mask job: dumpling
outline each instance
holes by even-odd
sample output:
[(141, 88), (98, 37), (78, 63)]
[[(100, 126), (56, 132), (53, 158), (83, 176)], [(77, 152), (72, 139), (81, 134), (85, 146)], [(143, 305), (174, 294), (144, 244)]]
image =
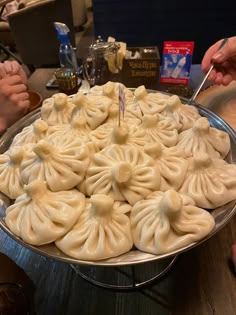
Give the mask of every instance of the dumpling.
[(73, 117), (70, 125), (61, 125), (55, 126), (50, 128), (49, 132), (49, 136), (44, 139), (49, 142), (49, 143), (57, 147), (67, 147), (73, 146), (74, 148), (82, 146), (87, 146), (90, 154), (89, 155), (99, 151), (99, 148), (91, 141), (89, 137), (89, 133), (87, 125), (83, 117), (77, 115)]
[(92, 99), (95, 98), (100, 98), (109, 100), (111, 102), (111, 106), (109, 108), (109, 112), (107, 118), (104, 122), (113, 122), (118, 123), (119, 109), (119, 100), (120, 88), (122, 91), (124, 96), (125, 102), (125, 121), (137, 124), (140, 124), (140, 119), (142, 115), (141, 111), (134, 106), (134, 96), (132, 91), (124, 86), (122, 83), (108, 81), (107, 83), (101, 86), (96, 86), (91, 89), (88, 97)]
[(24, 187), (25, 193), (18, 197), (13, 205), (9, 206), (6, 210), (6, 216), (5, 220), (6, 224), (11, 231), (26, 242), (33, 245), (41, 245), (53, 242), (69, 231), (78, 219), (85, 207), (85, 197), (78, 190), (74, 190), (55, 192), (48, 190), (45, 183), (39, 180), (37, 180)]
[(133, 92), (129, 89), (125, 87), (126, 86), (121, 83), (108, 81), (106, 84), (99, 86), (95, 86), (90, 89), (90, 91), (89, 95), (94, 96), (104, 96), (108, 98), (108, 99), (112, 101), (112, 105), (116, 104), (117, 106), (119, 102), (119, 88), (121, 87), (122, 90), (124, 94), (126, 106), (133, 102), (134, 97)]
[(229, 202), (236, 199), (236, 165), (232, 164), (229, 164), (223, 160), (218, 158), (213, 159), (205, 153), (196, 153), (193, 157), (189, 159), (189, 167), (184, 181), (179, 191), (180, 192), (188, 195), (193, 198), (198, 206), (203, 208), (210, 209), (216, 208)]
[(73, 110), (75, 106), (72, 102), (71, 98), (66, 95), (67, 94), (61, 93), (57, 93), (52, 96), (52, 97), (45, 100), (43, 102), (41, 109), (41, 115), (42, 119), (46, 121), (49, 125), (66, 124), (70, 123), (71, 119), (71, 115)]
[(138, 128), (134, 125), (129, 125), (125, 123), (122, 123), (121, 126), (115, 126), (112, 124), (107, 123), (102, 125), (95, 130), (90, 133), (89, 137), (95, 145), (97, 147), (101, 150), (107, 146), (111, 144), (128, 144), (143, 147), (147, 141), (144, 130)]
[(99, 260), (108, 258), (118, 256), (130, 250), (133, 246), (133, 242), (131, 234), (129, 217), (125, 214), (130, 211), (131, 207), (127, 204), (116, 201), (114, 202), (112, 198), (105, 195), (99, 194), (97, 195), (93, 195), (86, 203), (86, 208), (79, 218), (77, 222), (69, 232), (55, 243), (58, 248), (68, 255), (80, 260)]
[(183, 151), (180, 150), (175, 147), (167, 148), (162, 148), (160, 144), (155, 143), (153, 144), (145, 144), (144, 149), (145, 153), (151, 156), (157, 163), (160, 173), (161, 177), (160, 188), (161, 191), (165, 191), (171, 189), (178, 190), (182, 184), (185, 178), (188, 167), (188, 162)]
[(23, 187), (20, 180), (20, 166), (24, 157), (25, 153), (25, 147), (14, 147), (5, 153), (0, 155), (0, 191), (9, 197), (9, 198), (14, 199), (16, 198), (23, 193)]
[(156, 93), (148, 92), (145, 87), (146, 86), (142, 85), (137, 88), (134, 92), (135, 100), (139, 106), (143, 114), (154, 114), (162, 112), (166, 106), (166, 100), (169, 96), (166, 95), (161, 93)]
[(104, 122), (108, 115), (109, 108), (111, 104), (111, 101), (106, 99), (101, 102), (101, 100), (94, 98), (92, 99), (80, 93), (77, 93), (72, 99), (72, 100), (76, 107), (75, 108), (72, 113), (72, 119), (74, 119), (74, 117), (78, 115), (78, 119), (83, 118), (91, 131), (95, 129)]
[(198, 112), (197, 108), (196, 107), (185, 104), (185, 105), (182, 104), (180, 98), (176, 95), (172, 95), (174, 96), (169, 97), (166, 102), (166, 106), (162, 112), (160, 113), (163, 115), (167, 117), (169, 117), (175, 120), (177, 124), (178, 128), (177, 126), (178, 131), (181, 131), (186, 130), (192, 127), (196, 120), (201, 117)]
[(20, 133), (15, 136), (12, 142), (11, 147), (16, 146), (22, 145), (30, 143), (36, 143), (41, 139), (45, 138), (47, 135), (48, 128), (48, 124), (44, 121), (41, 119), (37, 119), (34, 123), (24, 128)]
[[(125, 107), (125, 112), (120, 115), (120, 119), (122, 122), (124, 121), (129, 124), (140, 125), (141, 123), (142, 113), (139, 107), (135, 104), (128, 106)], [(117, 125), (119, 120), (119, 107), (116, 103), (115, 105), (112, 105), (109, 110), (108, 116), (104, 122), (105, 123), (109, 123), (115, 125)]]
[(213, 229), (215, 225), (213, 217), (206, 211), (195, 206), (194, 201), (190, 198), (179, 194), (173, 190), (169, 190), (164, 193), (160, 192), (155, 192), (149, 195), (147, 199), (137, 202), (132, 208), (130, 217), (131, 223), (131, 227), (134, 243), (137, 248), (142, 251), (154, 254), (162, 254), (169, 253), (189, 245), (207, 236)]
[(90, 131), (86, 124), (86, 122), (84, 118), (77, 115), (72, 119), (71, 124), (54, 126), (49, 128), (49, 132), (48, 130), (49, 136), (45, 139), (48, 141), (53, 144), (58, 143), (60, 143), (63, 147), (65, 142), (68, 146), (70, 142), (74, 142), (76, 138), (78, 145), (78, 146), (83, 145), (89, 142), (89, 140), (88, 135)]
[(115, 144), (105, 148), (100, 152), (94, 155), (87, 170), (85, 184), (87, 193), (90, 196), (94, 194), (104, 194), (112, 197), (114, 200), (127, 201), (132, 205), (136, 203), (139, 200), (144, 198), (153, 191), (158, 190), (160, 186), (160, 174), (155, 162), (152, 158), (143, 152), (143, 150), (133, 146), (119, 145)]
[(140, 129), (142, 128), (145, 132), (147, 140), (148, 143), (159, 142), (163, 144), (164, 146), (171, 147), (176, 145), (178, 138), (178, 134), (177, 127), (174, 120), (170, 118), (162, 116), (163, 115), (155, 114), (156, 115), (145, 114), (142, 118), (142, 123), (140, 127)]
[(49, 135), (53, 134), (56, 136), (66, 136), (64, 135), (75, 137), (85, 137), (89, 134), (91, 130), (90, 129), (86, 123), (86, 121), (84, 117), (80, 117), (77, 115), (74, 117), (73, 117), (70, 124), (63, 125), (59, 125), (53, 126), (49, 128), (48, 133)]
[(225, 158), (228, 153), (230, 149), (230, 140), (229, 135), (225, 132), (211, 127), (206, 117), (201, 117), (196, 121), (191, 129), (183, 131), (179, 134), (178, 141), (176, 145), (179, 148), (192, 155), (196, 153), (206, 153), (213, 157), (220, 157)]
[(67, 190), (72, 188), (81, 182), (85, 175), (86, 170), (90, 160), (90, 155), (88, 147), (84, 145), (78, 146), (78, 142), (75, 138), (74, 141), (70, 141), (62, 144), (58, 142), (50, 143), (45, 140), (41, 140), (33, 147), (33, 151), (28, 153), (26, 159), (22, 163), (20, 168), (21, 174), (20, 178), (23, 184), (28, 184), (33, 180), (40, 179), (47, 182), (49, 188), (53, 191)]

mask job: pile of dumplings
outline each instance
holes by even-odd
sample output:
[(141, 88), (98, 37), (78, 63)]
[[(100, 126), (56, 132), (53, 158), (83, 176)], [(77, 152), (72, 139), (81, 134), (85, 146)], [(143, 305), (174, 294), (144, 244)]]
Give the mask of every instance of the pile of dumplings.
[(126, 107), (124, 115), (119, 122), (119, 83), (109, 82), (104, 85), (93, 87), (86, 96), (79, 92), (71, 97), (59, 92), (43, 102), (40, 118), (17, 134), (8, 150), (0, 156), (0, 191), (14, 201), (6, 210), (5, 224), (14, 234), (29, 244), (39, 246), (44, 244), (53, 243), (65, 254), (79, 260), (95, 261), (118, 256), (127, 252), (133, 248), (157, 255), (169, 253), (198, 241), (206, 236), (214, 229), (215, 223), (211, 210), (236, 199), (236, 166), (228, 163), (224, 160), (230, 149), (230, 139), (226, 132), (211, 127), (207, 119), (200, 116), (196, 108), (182, 103), (178, 96), (148, 92), (143, 85), (132, 91), (121, 84), (125, 99)]

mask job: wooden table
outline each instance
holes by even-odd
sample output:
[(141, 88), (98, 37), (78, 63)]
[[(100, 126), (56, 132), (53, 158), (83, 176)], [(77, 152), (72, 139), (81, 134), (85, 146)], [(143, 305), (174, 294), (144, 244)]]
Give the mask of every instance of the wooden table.
[[(36, 310), (38, 315), (96, 315), (100, 314), (109, 315), (167, 315), (171, 314), (188, 315), (236, 315), (236, 279), (231, 273), (228, 267), (228, 260), (231, 246), (236, 240), (236, 215), (231, 220), (222, 230), (209, 240), (180, 256), (174, 267), (162, 281), (146, 289), (135, 292), (116, 292), (98, 288), (86, 282), (75, 274), (74, 270), (68, 264), (43, 257), (21, 246), (7, 236), (4, 232), (0, 230), (0, 240), (1, 250), (14, 260), (23, 268), (33, 281), (37, 289), (35, 299)], [(42, 89), (54, 70), (50, 69), (47, 74), (42, 70), (37, 70), (30, 79), (29, 87), (36, 90), (42, 94), (44, 98), (56, 91)], [(142, 270), (138, 276), (151, 272), (155, 273), (159, 266), (155, 263), (150, 264), (141, 266)], [(109, 278), (109, 269), (99, 269), (98, 274), (102, 275), (105, 279)], [(113, 280), (123, 282), (121, 275), (117, 273)], [(94, 269), (90, 269), (91, 274), (95, 273)]]
[(41, 94), (42, 98), (45, 99), (52, 96), (54, 94), (59, 92), (59, 90), (54, 88), (46, 88), (46, 85), (48, 81), (52, 78), (54, 73), (56, 69), (55, 68), (51, 68), (43, 69), (45, 68), (40, 68), (35, 70), (29, 79), (28, 84), (28, 88), (29, 90), (33, 90)]
[[(55, 93), (59, 92), (59, 90), (54, 88), (46, 88), (46, 86), (47, 82), (51, 79), (56, 69), (54, 68), (46, 68), (48, 69), (39, 68), (32, 74), (28, 82), (28, 87), (30, 90), (34, 90), (38, 92), (42, 95), (43, 99), (50, 97)], [(188, 84), (192, 87), (195, 87), (198, 83), (202, 79), (203, 75), (200, 70), (200, 65), (193, 65), (191, 69), (190, 84)]]

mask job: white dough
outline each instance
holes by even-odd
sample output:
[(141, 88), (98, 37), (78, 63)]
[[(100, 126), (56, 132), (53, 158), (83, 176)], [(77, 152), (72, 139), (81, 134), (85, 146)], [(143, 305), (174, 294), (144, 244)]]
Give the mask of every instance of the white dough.
[(164, 193), (162, 192), (155, 192), (148, 196), (146, 200), (142, 200), (136, 203), (132, 209), (130, 219), (133, 238), (135, 246), (140, 250), (154, 254), (162, 254), (171, 252), (191, 244), (203, 238), (212, 231), (215, 225), (213, 217), (206, 211), (197, 207), (192, 199), (186, 196), (182, 196), (172, 189)]
[(77, 190), (72, 190), (56, 192), (52, 192), (48, 190), (44, 182), (37, 180), (24, 187), (25, 193), (18, 197), (13, 205), (7, 208), (5, 220), (6, 224), (13, 233), (21, 238), (26, 242), (33, 245), (40, 245), (50, 243), (56, 240), (70, 230), (81, 214), (85, 206), (85, 197)]
[(132, 248), (133, 244), (131, 233), (129, 217), (125, 214), (130, 211), (131, 208), (128, 204), (116, 201), (105, 195), (93, 195), (86, 203), (86, 208), (73, 228), (63, 237), (59, 240), (56, 241), (56, 246), (68, 255), (81, 260), (99, 260), (117, 256), (122, 254), (128, 251)]

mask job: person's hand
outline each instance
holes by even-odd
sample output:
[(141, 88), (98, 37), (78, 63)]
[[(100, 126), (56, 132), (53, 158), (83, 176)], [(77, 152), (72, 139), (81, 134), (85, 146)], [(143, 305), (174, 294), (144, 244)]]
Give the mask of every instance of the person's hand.
[(22, 80), (19, 74), (18, 75), (14, 75), (6, 77), (0, 80), (0, 133), (4, 132), (8, 127), (16, 121), (27, 112), (30, 104), (29, 99), (29, 94), (27, 93), (27, 89), (26, 85), (22, 83)]
[(18, 75), (21, 77), (22, 83), (26, 85), (27, 83), (27, 77), (23, 69), (20, 64), (16, 61), (5, 61), (2, 63), (0, 63), (0, 77), (3, 78), (14, 75)]
[(214, 67), (210, 74), (208, 79), (214, 83), (219, 84), (228, 85), (232, 80), (236, 80), (236, 36), (228, 39), (224, 46), (218, 51), (217, 51), (222, 41), (222, 39), (217, 42), (208, 49), (205, 54), (202, 61), (202, 68), (203, 72), (207, 72), (213, 62)]

